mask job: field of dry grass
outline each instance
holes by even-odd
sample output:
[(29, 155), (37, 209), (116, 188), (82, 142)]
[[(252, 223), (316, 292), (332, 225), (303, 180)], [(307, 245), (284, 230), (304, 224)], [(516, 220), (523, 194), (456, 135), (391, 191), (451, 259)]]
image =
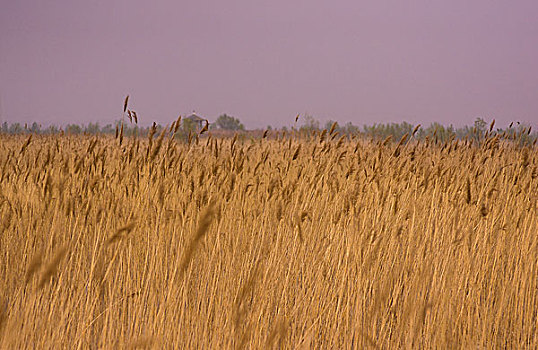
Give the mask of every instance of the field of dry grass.
[(142, 140), (101, 137), (45, 136), (0, 136), (0, 348), (196, 348), (200, 349), (271, 348), (441, 348), (538, 348), (538, 148), (522, 148), (492, 138), (480, 145), (454, 141), (448, 143), (418, 142), (411, 138), (398, 144), (344, 138), (326, 134), (308, 139), (216, 140), (208, 137), (189, 145), (175, 142), (164, 135)]

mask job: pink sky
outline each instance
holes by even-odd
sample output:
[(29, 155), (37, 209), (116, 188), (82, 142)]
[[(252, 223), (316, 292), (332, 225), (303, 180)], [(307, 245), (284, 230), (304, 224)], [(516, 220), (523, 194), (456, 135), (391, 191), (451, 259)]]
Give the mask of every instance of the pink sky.
[(514, 120), (538, 126), (538, 0), (500, 1), (492, 0), (410, 1), (305, 0), (147, 1), (0, 0), (0, 120), (51, 124), (98, 122), (103, 125), (120, 118), (124, 95), (131, 94), (132, 105), (146, 125), (154, 121), (165, 124), (193, 110), (213, 121), (221, 112), (236, 116), (248, 127), (292, 125), (296, 113), (309, 114), (322, 121), (330, 119), (359, 125), (386, 122), (470, 124), (479, 116), (503, 126)]

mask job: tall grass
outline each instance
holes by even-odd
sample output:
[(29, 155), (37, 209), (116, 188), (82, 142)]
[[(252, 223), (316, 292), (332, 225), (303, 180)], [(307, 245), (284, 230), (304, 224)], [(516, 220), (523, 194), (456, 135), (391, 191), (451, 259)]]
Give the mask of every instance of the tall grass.
[(120, 143), (109, 137), (37, 136), (30, 138), (0, 135), (0, 348), (300, 348), (538, 348), (538, 209), (538, 149), (522, 148), (491, 137), (479, 145), (460, 141), (420, 143), (404, 136), (397, 144), (338, 137), (333, 128), (308, 139), (280, 138), (245, 141), (229, 139), (190, 140), (189, 144), (177, 143), (164, 132), (155, 139), (124, 138)]

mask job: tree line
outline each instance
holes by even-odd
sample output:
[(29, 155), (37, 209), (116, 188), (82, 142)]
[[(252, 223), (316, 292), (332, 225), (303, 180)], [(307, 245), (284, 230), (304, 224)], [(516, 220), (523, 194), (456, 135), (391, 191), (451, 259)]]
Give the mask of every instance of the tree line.
[[(394, 141), (398, 141), (405, 135), (413, 134), (416, 139), (435, 138), (443, 142), (453, 139), (473, 139), (479, 141), (488, 135), (498, 135), (506, 139), (516, 139), (526, 144), (535, 143), (538, 138), (538, 133), (532, 130), (532, 127), (518, 122), (512, 123), (506, 128), (497, 128), (494, 121), (487, 123), (483, 118), (477, 118), (473, 124), (461, 127), (447, 126), (434, 122), (427, 126), (414, 125), (407, 122), (395, 123), (376, 123), (359, 127), (349, 122), (343, 125), (333, 121), (327, 121), (322, 127), (319, 121), (310, 116), (304, 116), (298, 123), (299, 117), (292, 127), (273, 128), (268, 125), (267, 130), (285, 133), (293, 132), (300, 135), (308, 135), (325, 130), (332, 130), (345, 135), (361, 135), (368, 138), (379, 139), (385, 139), (390, 138)], [(84, 134), (92, 135), (101, 134), (116, 134), (123, 124), (123, 135), (128, 137), (133, 135), (146, 136), (153, 129), (159, 132), (166, 127), (158, 124), (151, 126), (141, 126), (128, 121), (117, 120), (114, 124), (99, 125), (99, 123), (90, 123), (86, 125), (81, 125), (72, 123), (61, 127), (54, 125), (43, 127), (35, 122), (31, 124), (10, 123), (4, 122), (0, 127), (0, 132), (6, 134), (53, 134), (64, 133), (73, 135)], [(222, 113), (215, 122), (209, 124), (209, 130), (214, 131), (220, 130), (249, 133), (239, 119)], [(179, 138), (187, 138), (199, 131), (197, 125), (188, 119), (183, 119), (177, 129), (176, 134)]]

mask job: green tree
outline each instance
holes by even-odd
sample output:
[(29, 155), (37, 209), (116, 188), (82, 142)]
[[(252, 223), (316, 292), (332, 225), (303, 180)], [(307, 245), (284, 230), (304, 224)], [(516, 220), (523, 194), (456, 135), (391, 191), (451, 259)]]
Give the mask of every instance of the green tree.
[(196, 123), (189, 119), (183, 119), (181, 122), (180, 128), (178, 130), (175, 137), (181, 140), (186, 141), (189, 139), (189, 135), (195, 135), (197, 130), (197, 126)]
[(481, 134), (485, 132), (487, 124), (484, 119), (483, 119), (479, 117), (474, 121), (474, 125), (477, 131), (477, 132), (481, 133)]
[(339, 132), (341, 131), (341, 128), (337, 121), (329, 120), (326, 123), (324, 128), (328, 131), (331, 130), (332, 126), (336, 123), (334, 131)]
[(342, 129), (343, 133), (348, 134), (358, 134), (360, 131), (358, 126), (356, 126), (350, 122), (347, 122)]
[(310, 115), (306, 115), (303, 119), (303, 124), (300, 128), (301, 131), (311, 132), (314, 131), (319, 131), (320, 126), (319, 121), (314, 118), (314, 117)]
[(215, 122), (215, 124), (218, 129), (229, 130), (244, 130), (244, 126), (240, 121), (238, 118), (233, 117), (226, 114), (223, 114), (219, 116)]
[(66, 132), (70, 134), (79, 134), (82, 132), (82, 128), (79, 125), (75, 124), (68, 124), (66, 127)]
[(9, 129), (9, 133), (12, 134), (18, 134), (23, 132), (23, 129), (19, 122), (12, 124), (11, 124)]
[(475, 136), (477, 140), (481, 140), (486, 130), (487, 123), (481, 118), (477, 118), (474, 123)]
[(114, 134), (115, 132), (115, 130), (112, 124), (107, 124), (102, 128), (101, 132), (107, 134)]
[(37, 134), (41, 133), (41, 126), (39, 125), (35, 122), (34, 121), (30, 128), (30, 131), (33, 133)]
[(59, 132), (59, 130), (57, 126), (55, 125), (50, 125), (45, 131), (46, 133), (51, 134), (55, 134)]
[(190, 133), (188, 132), (194, 133), (196, 130), (196, 123), (189, 119), (185, 119), (182, 121), (181, 130), (186, 134)]
[(100, 132), (100, 128), (98, 123), (89, 123), (87, 127), (85, 128), (85, 132), (89, 134), (97, 134)]

